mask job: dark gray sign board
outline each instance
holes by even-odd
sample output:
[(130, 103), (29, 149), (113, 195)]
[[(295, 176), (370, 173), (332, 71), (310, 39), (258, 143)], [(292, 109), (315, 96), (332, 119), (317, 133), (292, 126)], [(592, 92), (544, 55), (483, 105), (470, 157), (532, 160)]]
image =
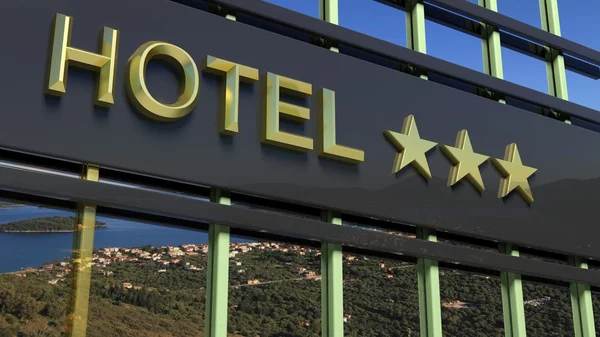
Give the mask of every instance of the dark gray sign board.
[[(600, 259), (600, 247), (597, 242), (600, 230), (596, 223), (600, 184), (600, 158), (593, 153), (600, 145), (600, 134), (572, 126), (463, 92), (326, 50), (168, 1), (148, 0), (142, 5), (134, 0), (106, 0), (99, 6), (73, 0), (52, 1), (32, 0), (27, 2), (7, 1), (0, 3), (0, 26), (6, 31), (0, 70), (6, 80), (0, 91), (0, 146), (194, 183), (211, 185), (273, 198), (516, 244)], [(270, 72), (313, 84), (314, 93), (325, 87), (336, 92), (337, 143), (365, 150), (365, 162), (354, 165), (319, 158), (315, 152), (298, 153), (260, 144), (260, 108), (264, 90), (258, 83), (242, 85), (240, 96), (239, 134), (227, 137), (219, 135), (219, 108), (223, 98), (221, 77), (203, 73), (198, 104), (190, 114), (175, 123), (160, 124), (139, 114), (128, 101), (125, 85), (128, 57), (143, 43), (154, 40), (172, 43), (186, 50), (199, 66), (206, 54), (260, 69), (261, 77)], [(395, 174), (391, 173), (397, 151), (382, 134), (385, 130), (401, 131), (404, 117), (414, 115), (421, 137), (440, 144), (454, 145), (457, 132), (467, 128), (475, 152), (502, 159), (506, 145), (517, 143), (524, 164), (539, 169), (529, 181), (535, 201), (529, 206), (515, 191), (502, 200), (497, 196), (501, 175), (489, 162), (480, 167), (486, 191), (478, 193), (466, 179), (453, 188), (445, 187), (451, 163), (437, 147), (427, 155), (433, 178), (427, 182), (410, 166)], [(70, 67), (66, 94), (60, 100), (44, 95), (45, 77), (52, 20), (57, 12), (74, 17), (72, 46), (96, 52), (99, 32), (103, 26), (119, 29), (120, 33), (115, 104), (108, 109), (94, 108), (95, 78), (91, 72)], [(173, 101), (177, 91), (177, 81), (170, 72), (153, 64), (146, 73), (152, 94), (163, 101)], [(312, 119), (302, 126), (284, 129), (315, 138), (317, 134), (316, 96), (308, 99)]]

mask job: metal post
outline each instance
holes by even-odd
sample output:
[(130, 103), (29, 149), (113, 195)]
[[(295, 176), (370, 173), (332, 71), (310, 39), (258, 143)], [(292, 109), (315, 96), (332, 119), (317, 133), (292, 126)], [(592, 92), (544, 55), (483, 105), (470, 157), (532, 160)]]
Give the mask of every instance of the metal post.
[[(205, 335), (208, 337), (227, 337), (228, 313), (229, 271), (229, 261), (230, 227), (217, 224), (209, 224), (209, 230), (208, 249), (206, 297), (205, 316)], [(217, 189), (211, 189), (211, 202), (218, 203), (224, 205), (231, 205), (231, 199), (227, 192)], [(226, 14), (225, 18), (236, 22), (236, 16), (231, 14)]]
[[(209, 224), (209, 231), (208, 254), (206, 300), (206, 310), (205, 335), (208, 337), (227, 337), (227, 332), (229, 277), (229, 259), (230, 227), (218, 224)], [(231, 200), (228, 194), (223, 191), (214, 188), (211, 192), (211, 202), (219, 203), (223, 205), (231, 205)]]
[[(568, 96), (566, 76), (566, 70), (562, 51), (550, 48), (546, 59), (546, 68), (549, 92), (550, 95), (566, 100), (568, 100)], [(542, 25), (542, 29), (546, 31), (559, 36), (561, 35), (557, 0), (539, 0)], [(571, 124), (570, 120), (566, 119), (565, 122)]]
[[(92, 256), (94, 245), (94, 234), (96, 219), (96, 206), (80, 203), (78, 206), (77, 221), (75, 230), (73, 236), (73, 244), (71, 273), (71, 290), (69, 307), (66, 330), (68, 336), (85, 336), (88, 321), (89, 301), (91, 283), (92, 261)], [(85, 164), (80, 178), (90, 181), (98, 182), (99, 178), (99, 167), (91, 164)]]
[[(321, 246), (321, 290), (322, 328), (321, 337), (344, 337), (343, 284), (343, 260), (342, 245), (323, 242)], [(325, 21), (334, 24), (339, 24), (339, 7), (338, 0), (319, 0), (319, 17)], [(334, 216), (332, 212), (326, 211), (323, 215), (323, 221), (327, 222), (334, 225), (341, 225), (342, 221), (340, 217)], [(331, 46), (330, 50), (334, 52), (339, 52), (338, 48)]]
[[(420, 335), (423, 337), (442, 337), (441, 310), (438, 263), (434, 260), (419, 258), (417, 262), (420, 318)], [(406, 31), (407, 47), (414, 50), (422, 53), (426, 53), (426, 43), (425, 14), (422, 0), (406, 0)], [(417, 238), (429, 241), (437, 241), (435, 231), (430, 229), (417, 228)], [(427, 76), (421, 73), (420, 78), (427, 80)]]
[[(344, 314), (343, 307), (343, 261), (342, 246), (339, 244), (335, 244), (324, 242), (321, 246), (321, 275), (322, 325), (322, 337), (340, 337), (344, 336), (344, 325), (343, 318)], [(341, 225), (342, 221), (340, 217), (335, 217), (332, 212), (326, 211), (323, 216), (323, 220), (334, 225)]]
[[(519, 274), (508, 272), (501, 272), (501, 286), (505, 337), (526, 337), (526, 330), (524, 310), (524, 304), (521, 278)], [(500, 36), (499, 32), (495, 27), (489, 26), (484, 26), (482, 40), (482, 51), (484, 66), (484, 71), (489, 75), (503, 79), (503, 68)], [(520, 256), (516, 247), (500, 244), (499, 251), (504, 254), (515, 256)], [(493, 11), (497, 11), (497, 0), (479, 0), (479, 5)], [(499, 100), (499, 102), (504, 104), (505, 100)]]
[[(570, 288), (575, 337), (591, 337), (596, 336), (595, 331), (590, 285), (571, 283)], [(566, 71), (562, 51), (551, 49), (546, 63), (549, 92), (552, 95), (568, 101), (568, 94), (566, 76)], [(558, 5), (557, 0), (539, 0), (542, 25), (542, 29), (546, 31), (559, 36), (561, 35)], [(571, 264), (580, 268), (587, 268), (587, 263), (573, 256), (570, 260)], [(564, 121), (570, 125), (570, 120)]]
[[(441, 306), (438, 262), (434, 260), (418, 258), (417, 263), (419, 298), (420, 330), (420, 335), (424, 337), (442, 337), (441, 311)], [(417, 239), (436, 242), (437, 238), (433, 230), (422, 228), (417, 228)]]
[[(596, 336), (591, 291), (590, 286), (585, 284), (575, 283), (570, 283), (570, 289), (573, 317), (575, 333), (575, 337), (591, 337)], [(585, 262), (579, 258), (571, 258), (570, 263), (579, 268), (587, 269), (588, 267), (587, 262)]]
[[(509, 272), (501, 272), (501, 284), (503, 311), (505, 333), (505, 337), (526, 337), (526, 329), (523, 294), (521, 278), (520, 274)], [(501, 244), (499, 247), (499, 251), (503, 254), (519, 257), (519, 251), (510, 245), (505, 245)]]

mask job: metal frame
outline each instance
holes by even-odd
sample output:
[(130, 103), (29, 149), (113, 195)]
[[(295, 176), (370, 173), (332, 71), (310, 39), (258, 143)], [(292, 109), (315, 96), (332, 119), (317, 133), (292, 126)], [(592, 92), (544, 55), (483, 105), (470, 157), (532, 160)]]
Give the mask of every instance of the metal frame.
[[(10, 197), (27, 195), (42, 196), (58, 203), (66, 200), (78, 204), (78, 225), (74, 237), (72, 290), (67, 330), (70, 336), (84, 336), (86, 332), (91, 272), (90, 266), (97, 206), (122, 212), (134, 212), (156, 215), (186, 222), (190, 227), (200, 222), (209, 222), (209, 241), (205, 335), (213, 337), (224, 337), (227, 333), (230, 228), (298, 238), (321, 243), (323, 337), (340, 337), (344, 335), (342, 246), (383, 253), (417, 257), (421, 337), (442, 337), (438, 261), (459, 263), (466, 266), (500, 271), (506, 337), (526, 337), (521, 274), (570, 282), (575, 336), (580, 337), (595, 337), (594, 322), (590, 286), (600, 286), (600, 271), (588, 269), (587, 262), (578, 257), (570, 257), (567, 265), (520, 258), (518, 248), (508, 244), (499, 244), (499, 254), (437, 242), (436, 231), (417, 227), (417, 239), (387, 235), (383, 233), (342, 226), (342, 215), (324, 209), (321, 222), (292, 216), (260, 212), (233, 206), (229, 191), (212, 188), (210, 203), (187, 197), (103, 183), (99, 183), (100, 168), (92, 164), (83, 164), (84, 171), (79, 179), (0, 166), (0, 191)], [(572, 116), (600, 124), (600, 112), (567, 102), (566, 68), (572, 69), (595, 79), (600, 78), (600, 53), (560, 37), (557, 0), (539, 0), (543, 31), (497, 13), (497, 0), (479, 0), (479, 6), (464, 1), (446, 0), (384, 0), (380, 1), (406, 11), (408, 50), (338, 26), (338, 0), (320, 0), (320, 20), (292, 14), (288, 11), (256, 0), (220, 0), (216, 1), (176, 0), (183, 3), (218, 13), (235, 21), (239, 12), (251, 14), (298, 29), (318, 37), (316, 43), (335, 52), (340, 52), (339, 45), (347, 45), (409, 65), (413, 74), (427, 80), (429, 72), (461, 80), (494, 92), (490, 97), (505, 105), (507, 95), (564, 114), (559, 118), (568, 123)], [(482, 52), (485, 75), (441, 60), (416, 54), (426, 54), (425, 18), (430, 18), (482, 38)], [(501, 52), (502, 44), (547, 61), (547, 71), (550, 96), (504, 81)], [(534, 40), (534, 49), (526, 39)], [(199, 5), (217, 4), (216, 8)]]
[[(600, 114), (596, 110), (551, 96), (533, 89), (495, 78), (479, 72), (439, 59), (372, 37), (304, 15), (299, 15), (294, 12), (263, 1), (253, 0), (170, 0), (199, 9), (205, 9), (208, 3), (216, 5), (218, 9), (216, 13), (234, 12), (238, 13), (238, 21), (253, 25), (258, 23), (254, 20), (244, 21), (239, 14), (261, 18), (269, 22), (276, 23), (286, 27), (286, 31), (278, 30), (278, 25), (264, 26), (260, 28), (275, 31), (280, 34), (307, 42), (311, 42), (325, 46), (333, 44), (340, 46), (344, 45), (420, 69), (422, 71), (430, 72), (476, 86), (502, 96), (514, 98), (534, 105), (545, 111), (545, 115), (557, 118), (574, 117), (600, 125)], [(475, 5), (465, 2), (467, 9), (472, 9)], [(508, 18), (496, 13), (493, 18)]]

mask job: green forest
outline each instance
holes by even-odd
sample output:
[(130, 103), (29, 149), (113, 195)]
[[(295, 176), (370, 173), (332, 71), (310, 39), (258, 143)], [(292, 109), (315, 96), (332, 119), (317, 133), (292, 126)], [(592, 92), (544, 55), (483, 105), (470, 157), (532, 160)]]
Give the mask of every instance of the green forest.
[[(106, 337), (129, 336), (203, 336), (206, 277), (206, 255), (200, 253), (156, 260), (119, 261), (103, 265), (96, 259), (93, 268), (88, 327), (88, 336)], [(229, 322), (229, 337), (318, 337), (322, 329), (320, 307), (321, 300), (320, 257), (317, 250), (286, 251), (280, 247), (276, 249), (255, 249), (238, 254), (230, 259)], [(345, 335), (357, 337), (419, 336), (419, 316), (416, 269), (413, 264), (370, 257), (344, 255), (344, 299)], [(69, 296), (68, 271), (60, 261), (53, 261), (54, 268), (0, 275), (0, 336), (63, 336)], [(503, 336), (503, 320), (499, 277), (440, 269), (442, 315), (444, 337), (490, 337)], [(573, 336), (569, 292), (567, 288), (524, 282), (525, 309), (528, 337)], [(167, 257), (168, 247), (142, 247), (142, 251)], [(594, 312), (600, 312), (600, 296), (594, 296)], [(124, 252), (122, 256), (133, 256), (131, 252)], [(102, 258), (102, 252), (96, 252)]]
[[(71, 232), (75, 231), (76, 217), (52, 216), (54, 217), (44, 217), (26, 220), (21, 220), (0, 225), (0, 232)], [(96, 221), (96, 228), (107, 227), (106, 223)]]

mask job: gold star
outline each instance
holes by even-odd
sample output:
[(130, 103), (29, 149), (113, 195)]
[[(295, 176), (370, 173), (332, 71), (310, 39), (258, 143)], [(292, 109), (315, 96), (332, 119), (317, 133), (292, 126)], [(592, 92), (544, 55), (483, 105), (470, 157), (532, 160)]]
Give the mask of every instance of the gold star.
[(454, 164), (451, 168), (448, 180), (448, 186), (452, 186), (465, 177), (470, 181), (479, 192), (483, 192), (485, 189), (481, 174), (478, 167), (485, 162), (489, 157), (478, 153), (474, 153), (467, 130), (462, 130), (457, 134), (456, 143), (456, 147), (444, 145), (440, 146), (442, 151)]
[(535, 173), (538, 169), (522, 165), (521, 158), (517, 146), (514, 142), (506, 146), (504, 160), (493, 158), (492, 161), (493, 165), (500, 171), (503, 176), (501, 180), (498, 197), (503, 198), (515, 189), (530, 205), (534, 201), (530, 187), (528, 182), (528, 178)]
[(387, 130), (384, 134), (395, 146), (400, 151), (396, 156), (393, 171), (394, 174), (411, 163), (418, 171), (422, 175), (427, 179), (431, 179), (431, 174), (425, 154), (427, 152), (438, 144), (427, 140), (425, 140), (420, 138), (416, 123), (413, 115), (409, 115), (404, 120), (402, 129), (402, 133), (399, 133)]

